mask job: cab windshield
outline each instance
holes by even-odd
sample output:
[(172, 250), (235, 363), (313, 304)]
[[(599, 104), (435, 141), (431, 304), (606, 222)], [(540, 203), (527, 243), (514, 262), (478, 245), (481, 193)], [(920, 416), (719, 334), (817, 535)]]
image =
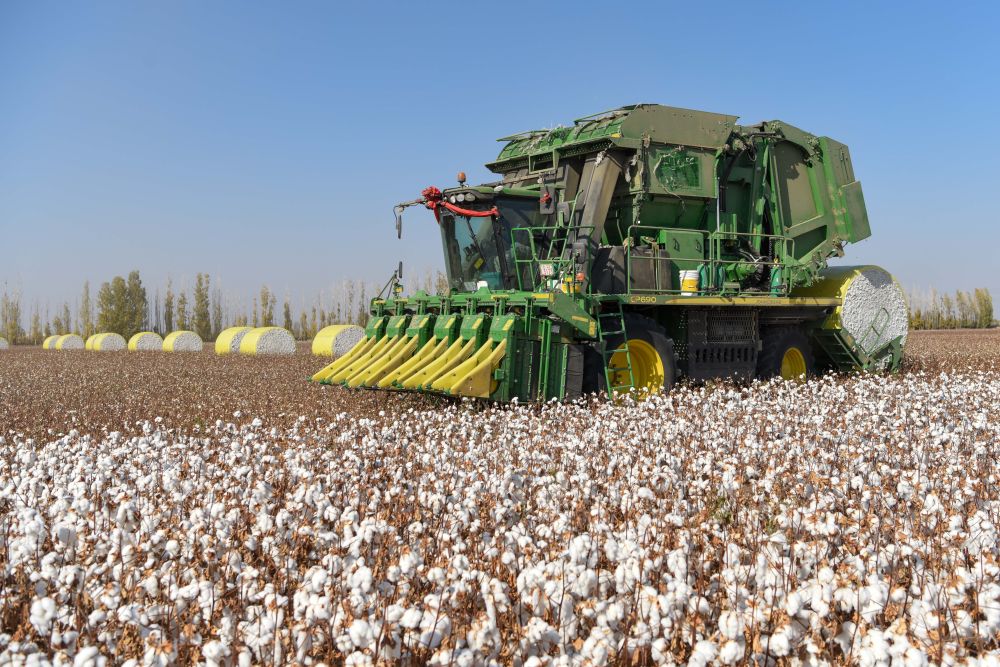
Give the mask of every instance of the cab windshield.
[(537, 199), (504, 197), (495, 201), (500, 216), (476, 217), (458, 215), (446, 210), (441, 213), (441, 228), (449, 285), (452, 290), (462, 292), (475, 291), (480, 282), (484, 282), (491, 290), (516, 289), (515, 265), (511, 249), (511, 230), (518, 227), (539, 226), (541, 222)]

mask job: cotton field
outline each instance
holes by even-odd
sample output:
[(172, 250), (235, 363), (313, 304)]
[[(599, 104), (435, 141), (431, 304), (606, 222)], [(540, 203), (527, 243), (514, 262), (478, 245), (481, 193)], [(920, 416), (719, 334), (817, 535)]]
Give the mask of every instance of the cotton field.
[(0, 546), (0, 661), (73, 664), (392, 664), (479, 665), (721, 664), (1000, 665), (1000, 335), (914, 334), (907, 372), (893, 376), (831, 376), (795, 383), (689, 385), (641, 402), (502, 407), (309, 385), (303, 379), (316, 360), (303, 353), (283, 358), (189, 355), (96, 355), (14, 351), (0, 358)]

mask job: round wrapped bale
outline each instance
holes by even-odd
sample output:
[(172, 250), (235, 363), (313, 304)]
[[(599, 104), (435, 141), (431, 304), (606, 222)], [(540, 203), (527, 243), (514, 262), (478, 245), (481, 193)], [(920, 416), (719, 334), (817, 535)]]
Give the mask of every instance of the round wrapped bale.
[(80, 350), (84, 349), (85, 342), (79, 335), (73, 334), (68, 334), (59, 337), (54, 346), (56, 350)]
[(92, 334), (86, 338), (85, 345), (84, 349), (89, 351), (93, 349), (93, 344), (97, 338), (100, 334)]
[(293, 335), (285, 329), (280, 327), (258, 327), (245, 334), (240, 344), (240, 353), (251, 355), (289, 355), (295, 353), (296, 347)]
[(340, 324), (325, 327), (319, 331), (313, 341), (311, 350), (313, 355), (339, 358), (357, 344), (365, 336), (363, 327), (352, 325), (344, 325)]
[(870, 355), (895, 338), (902, 336), (902, 343), (905, 344), (909, 326), (908, 307), (903, 290), (889, 272), (877, 266), (845, 266), (826, 269), (820, 273), (820, 279), (810, 287), (796, 290), (794, 296), (838, 297), (842, 303), (831, 316), (839, 319), (839, 327), (851, 335), (860, 350)]
[(237, 326), (224, 329), (218, 336), (215, 342), (215, 350), (216, 354), (220, 355), (240, 353), (240, 344), (243, 338), (252, 328), (244, 326)]
[(163, 351), (170, 352), (200, 352), (203, 348), (203, 343), (201, 339), (195, 332), (186, 330), (180, 330), (169, 333), (163, 341)]
[(154, 332), (145, 331), (137, 333), (130, 338), (128, 342), (128, 350), (133, 351), (161, 351), (163, 348), (163, 340), (159, 335)]
[(9, 348), (9, 344), (5, 337), (0, 336), (0, 350), (6, 350)]
[(45, 338), (42, 345), (42, 349), (50, 350), (55, 349), (55, 344), (61, 336), (58, 335), (52, 335)]
[(93, 342), (91, 349), (95, 351), (105, 352), (112, 351), (121, 351), (126, 349), (126, 341), (122, 335), (115, 333), (104, 333), (98, 335)]

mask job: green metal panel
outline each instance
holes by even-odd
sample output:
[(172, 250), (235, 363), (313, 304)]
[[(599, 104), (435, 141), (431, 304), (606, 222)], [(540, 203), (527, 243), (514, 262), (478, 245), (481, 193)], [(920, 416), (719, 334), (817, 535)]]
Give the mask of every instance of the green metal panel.
[[(504, 271), (503, 280), (483, 280), (488, 285), (521, 288), (454, 291), (443, 297), (424, 294), (373, 302), (373, 316), (366, 331), (371, 338), (404, 333), (425, 340), (471, 341), (479, 351), (462, 368), (476, 368), (476, 388), (466, 395), (482, 396), (483, 378), (497, 382), (489, 397), (495, 400), (541, 400), (565, 395), (568, 346), (600, 343), (603, 316), (621, 315), (622, 306), (659, 320), (682, 348), (689, 307), (773, 309), (775, 319), (794, 320), (796, 312), (820, 312), (839, 306), (839, 299), (800, 292), (844, 247), (871, 235), (861, 184), (856, 180), (847, 145), (777, 120), (742, 127), (733, 116), (642, 103), (576, 119), (571, 126), (527, 132), (507, 137), (497, 159), (486, 166), (504, 177), (502, 183), (444, 190), (445, 201), (498, 213), (479, 217), (477, 224), (495, 224), (493, 237), (478, 237), (477, 245), (509, 243), (509, 267), (491, 268), (491, 276)], [(697, 295), (682, 297), (679, 271), (696, 269), (701, 277)], [(623, 257), (625, 276), (620, 282), (606, 264), (599, 275), (592, 265), (599, 254), (604, 262)], [(591, 280), (595, 275), (612, 276), (608, 293), (601, 293)], [(652, 265), (653, 284), (635, 282)], [(479, 285), (473, 275), (456, 284)], [(479, 374), (486, 363), (491, 376)]]

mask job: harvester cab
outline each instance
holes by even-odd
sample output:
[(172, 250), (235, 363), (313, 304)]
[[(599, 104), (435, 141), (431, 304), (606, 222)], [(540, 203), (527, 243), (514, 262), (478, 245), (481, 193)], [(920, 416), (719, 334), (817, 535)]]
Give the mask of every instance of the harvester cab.
[(426, 187), (420, 198), (395, 206), (397, 234), (401, 235), (403, 209), (420, 204), (434, 213), (441, 239), (448, 286), (446, 293), (398, 295), (374, 299), (364, 341), (313, 377), (319, 382), (519, 401), (571, 398), (590, 391), (653, 391), (669, 387), (677, 376), (749, 378), (779, 373), (793, 377), (827, 366), (843, 370), (897, 367), (906, 335), (905, 300), (891, 276), (876, 267), (830, 271), (826, 261), (843, 255), (843, 246), (870, 235), (860, 184), (855, 180), (847, 147), (829, 138), (811, 135), (779, 121), (739, 127), (736, 117), (653, 105), (635, 105), (575, 120), (574, 125), (507, 136), (499, 157), (486, 166), (501, 177), (497, 182), (469, 187), (461, 174), (457, 188)]

